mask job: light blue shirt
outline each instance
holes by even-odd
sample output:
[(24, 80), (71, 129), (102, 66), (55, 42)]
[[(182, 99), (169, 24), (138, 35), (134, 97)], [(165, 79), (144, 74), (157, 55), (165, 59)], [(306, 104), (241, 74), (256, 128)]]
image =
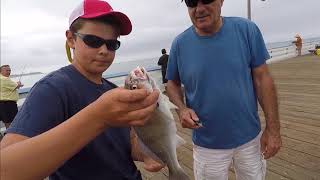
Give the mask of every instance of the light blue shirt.
[(221, 149), (235, 148), (251, 140), (258, 135), (261, 129), (259, 117), (257, 111), (257, 100), (252, 79), (252, 69), (264, 64), (269, 57), (263, 38), (259, 29), (254, 23), (245, 19), (236, 17), (223, 17), (223, 24), (220, 30), (212, 36), (201, 36), (197, 35), (193, 26), (192, 26), (178, 36), (176, 38), (172, 44), (169, 59), (167, 71), (167, 79), (172, 80), (179, 80), (184, 84), (187, 106), (195, 111), (203, 125), (203, 127), (193, 131), (193, 142), (197, 145), (208, 148)]

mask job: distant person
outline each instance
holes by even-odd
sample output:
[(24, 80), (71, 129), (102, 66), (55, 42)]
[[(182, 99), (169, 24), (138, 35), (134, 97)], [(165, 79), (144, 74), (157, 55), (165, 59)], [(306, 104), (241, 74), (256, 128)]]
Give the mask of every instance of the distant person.
[(320, 45), (316, 44), (315, 47), (314, 54), (320, 56)]
[(19, 81), (17, 83), (10, 79), (11, 69), (9, 65), (3, 65), (1, 66), (0, 67), (0, 115), (0, 121), (4, 121), (2, 122), (4, 123), (6, 128), (8, 128), (16, 115), (18, 111), (17, 102), (19, 98), (18, 89), (24, 85)]
[(17, 115), (1, 142), (1, 159), (0, 179), (43, 179), (49, 176), (50, 180), (125, 180), (142, 180), (140, 173), (135, 165), (134, 160), (143, 161), (148, 171), (159, 171), (163, 166), (141, 152), (138, 147), (130, 127), (144, 125), (156, 108), (159, 95), (157, 90), (150, 93), (143, 89), (131, 90), (121, 89), (101, 76), (114, 61), (115, 55), (120, 46), (118, 39), (121, 35), (128, 35), (132, 29), (131, 21), (125, 14), (113, 10), (107, 1), (97, 0), (83, 0), (72, 12), (69, 19), (69, 28), (65, 33), (68, 45), (72, 50), (73, 54), (71, 64), (49, 74), (34, 85)]
[(309, 52), (315, 55), (319, 55), (320, 49), (320, 45), (316, 44), (314, 49), (309, 50)]
[(300, 35), (298, 34), (296, 34), (295, 38), (297, 39), (291, 43), (294, 43), (296, 47), (296, 51), (298, 52), (298, 56), (301, 56), (302, 52), (302, 39)]
[(162, 56), (159, 58), (158, 65), (162, 66), (161, 67), (162, 77), (162, 81), (164, 85), (165, 83), (165, 87), (168, 80), (166, 78), (166, 73), (168, 60), (169, 56), (166, 51), (166, 49), (162, 49), (161, 52), (162, 52)]
[(319, 56), (320, 56), (320, 48), (319, 48), (315, 50), (315, 54)]
[[(193, 25), (189, 27), (176, 37), (172, 44), (168, 63), (167, 76), (168, 81), (167, 92), (170, 99), (178, 108), (178, 114), (182, 127), (192, 129), (193, 151), (193, 163), (195, 180), (227, 180), (229, 167), (232, 162), (238, 180), (264, 180), (266, 171), (265, 160), (275, 155), (279, 150), (281, 146), (280, 126), (278, 108), (276, 88), (266, 62), (270, 57), (261, 33), (258, 27), (254, 22), (238, 17), (221, 17), (221, 10), (224, 0), (185, 0), (190, 19)], [(258, 107), (259, 102), (266, 118), (266, 129), (261, 129)], [(183, 84), (185, 91), (181, 91)]]

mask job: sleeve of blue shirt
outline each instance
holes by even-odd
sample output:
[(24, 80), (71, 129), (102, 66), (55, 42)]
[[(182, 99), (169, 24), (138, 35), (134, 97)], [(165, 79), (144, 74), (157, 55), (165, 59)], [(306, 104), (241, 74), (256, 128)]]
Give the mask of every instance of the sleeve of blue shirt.
[(40, 134), (54, 127), (59, 124), (64, 120), (63, 105), (62, 101), (58, 93), (55, 88), (51, 87), (51, 85), (45, 82), (38, 82), (32, 89), (23, 105), (14, 120), (10, 127), (7, 131), (7, 133), (14, 133), (23, 135), (28, 137), (32, 137)]
[(178, 67), (178, 44), (177, 37), (173, 42), (171, 48), (169, 58), (168, 64), (167, 66), (166, 79), (171, 80), (176, 80), (180, 81)]
[(251, 26), (249, 28), (249, 42), (251, 53), (251, 59), (250, 64), (251, 68), (255, 68), (266, 63), (266, 60), (270, 58), (269, 54), (266, 47), (263, 37), (260, 30), (259, 29), (256, 24), (252, 23), (251, 22)]

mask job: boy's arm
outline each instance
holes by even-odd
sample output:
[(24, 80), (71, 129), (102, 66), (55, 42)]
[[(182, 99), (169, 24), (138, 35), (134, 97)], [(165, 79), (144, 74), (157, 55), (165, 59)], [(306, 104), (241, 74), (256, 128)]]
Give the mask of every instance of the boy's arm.
[[(87, 120), (92, 118), (90, 116), (90, 110), (88, 107), (63, 123), (48, 131), (35, 137), (31, 138), (16, 134), (7, 134), (1, 142), (1, 179), (42, 179), (51, 174), (67, 160), (75, 154), (92, 139), (105, 129), (105, 125), (100, 122), (91, 122)], [(18, 168), (19, 173), (16, 172)]]
[[(1, 164), (0, 175), (1, 179), (43, 179), (51, 174), (66, 161), (79, 151), (94, 138), (108, 127), (113, 126), (117, 127), (143, 125), (156, 107), (156, 103), (160, 92), (155, 91), (149, 95), (146, 90), (126, 90), (118, 88), (104, 94), (97, 100), (73, 116), (54, 128), (37, 136), (30, 138), (15, 134), (7, 134), (1, 142), (1, 156), (0, 160)], [(19, 173), (16, 172), (18, 168)]]

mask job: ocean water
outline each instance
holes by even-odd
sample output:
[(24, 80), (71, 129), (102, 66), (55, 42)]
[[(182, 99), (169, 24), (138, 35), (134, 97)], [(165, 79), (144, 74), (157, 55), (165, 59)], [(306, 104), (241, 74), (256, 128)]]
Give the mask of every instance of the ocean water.
[[(155, 70), (160, 68), (157, 64), (158, 58), (160, 57), (154, 57), (152, 58), (148, 58), (140, 60), (121, 62), (117, 62), (113, 63), (103, 75), (103, 76), (107, 78), (110, 77), (114, 77), (121, 76), (126, 74), (131, 70), (138, 66), (140, 66), (144, 67), (148, 70)], [(50, 67), (46, 67), (42, 69), (37, 69), (35, 72), (37, 73), (30, 74), (26, 74), (21, 76), (17, 75), (15, 77), (11, 78), (16, 81), (20, 80), (24, 85), (24, 87), (20, 89), (20, 92), (28, 92), (29, 89), (39, 80), (46, 75), (50, 72), (50, 71), (61, 68), (58, 66), (54, 66)], [(267, 48), (270, 49), (279, 48), (293, 45), (291, 41), (285, 41), (283, 42), (278, 42), (266, 43)], [(315, 41), (320, 43), (320, 37), (315, 38), (305, 39), (304, 38), (304, 43), (313, 42)]]
[[(136, 60), (137, 61), (117, 62), (113, 63), (106, 71), (103, 75), (106, 78), (113, 77), (122, 76), (126, 74), (130, 71), (138, 66), (143, 67), (147, 70), (156, 70), (161, 68), (157, 64), (158, 58), (148, 58), (150, 59)], [(48, 74), (49, 74), (49, 72), (45, 72), (45, 73), (41, 72), (41, 69), (40, 69), (36, 71), (38, 72), (25, 74), (21, 76), (19, 75), (15, 75), (12, 79), (12, 80), (17, 81), (21, 81), (24, 85), (20, 90), (20, 94), (28, 91), (35, 83)], [(48, 69), (58, 69), (61, 67), (55, 66), (51, 68), (46, 67), (46, 71)]]

